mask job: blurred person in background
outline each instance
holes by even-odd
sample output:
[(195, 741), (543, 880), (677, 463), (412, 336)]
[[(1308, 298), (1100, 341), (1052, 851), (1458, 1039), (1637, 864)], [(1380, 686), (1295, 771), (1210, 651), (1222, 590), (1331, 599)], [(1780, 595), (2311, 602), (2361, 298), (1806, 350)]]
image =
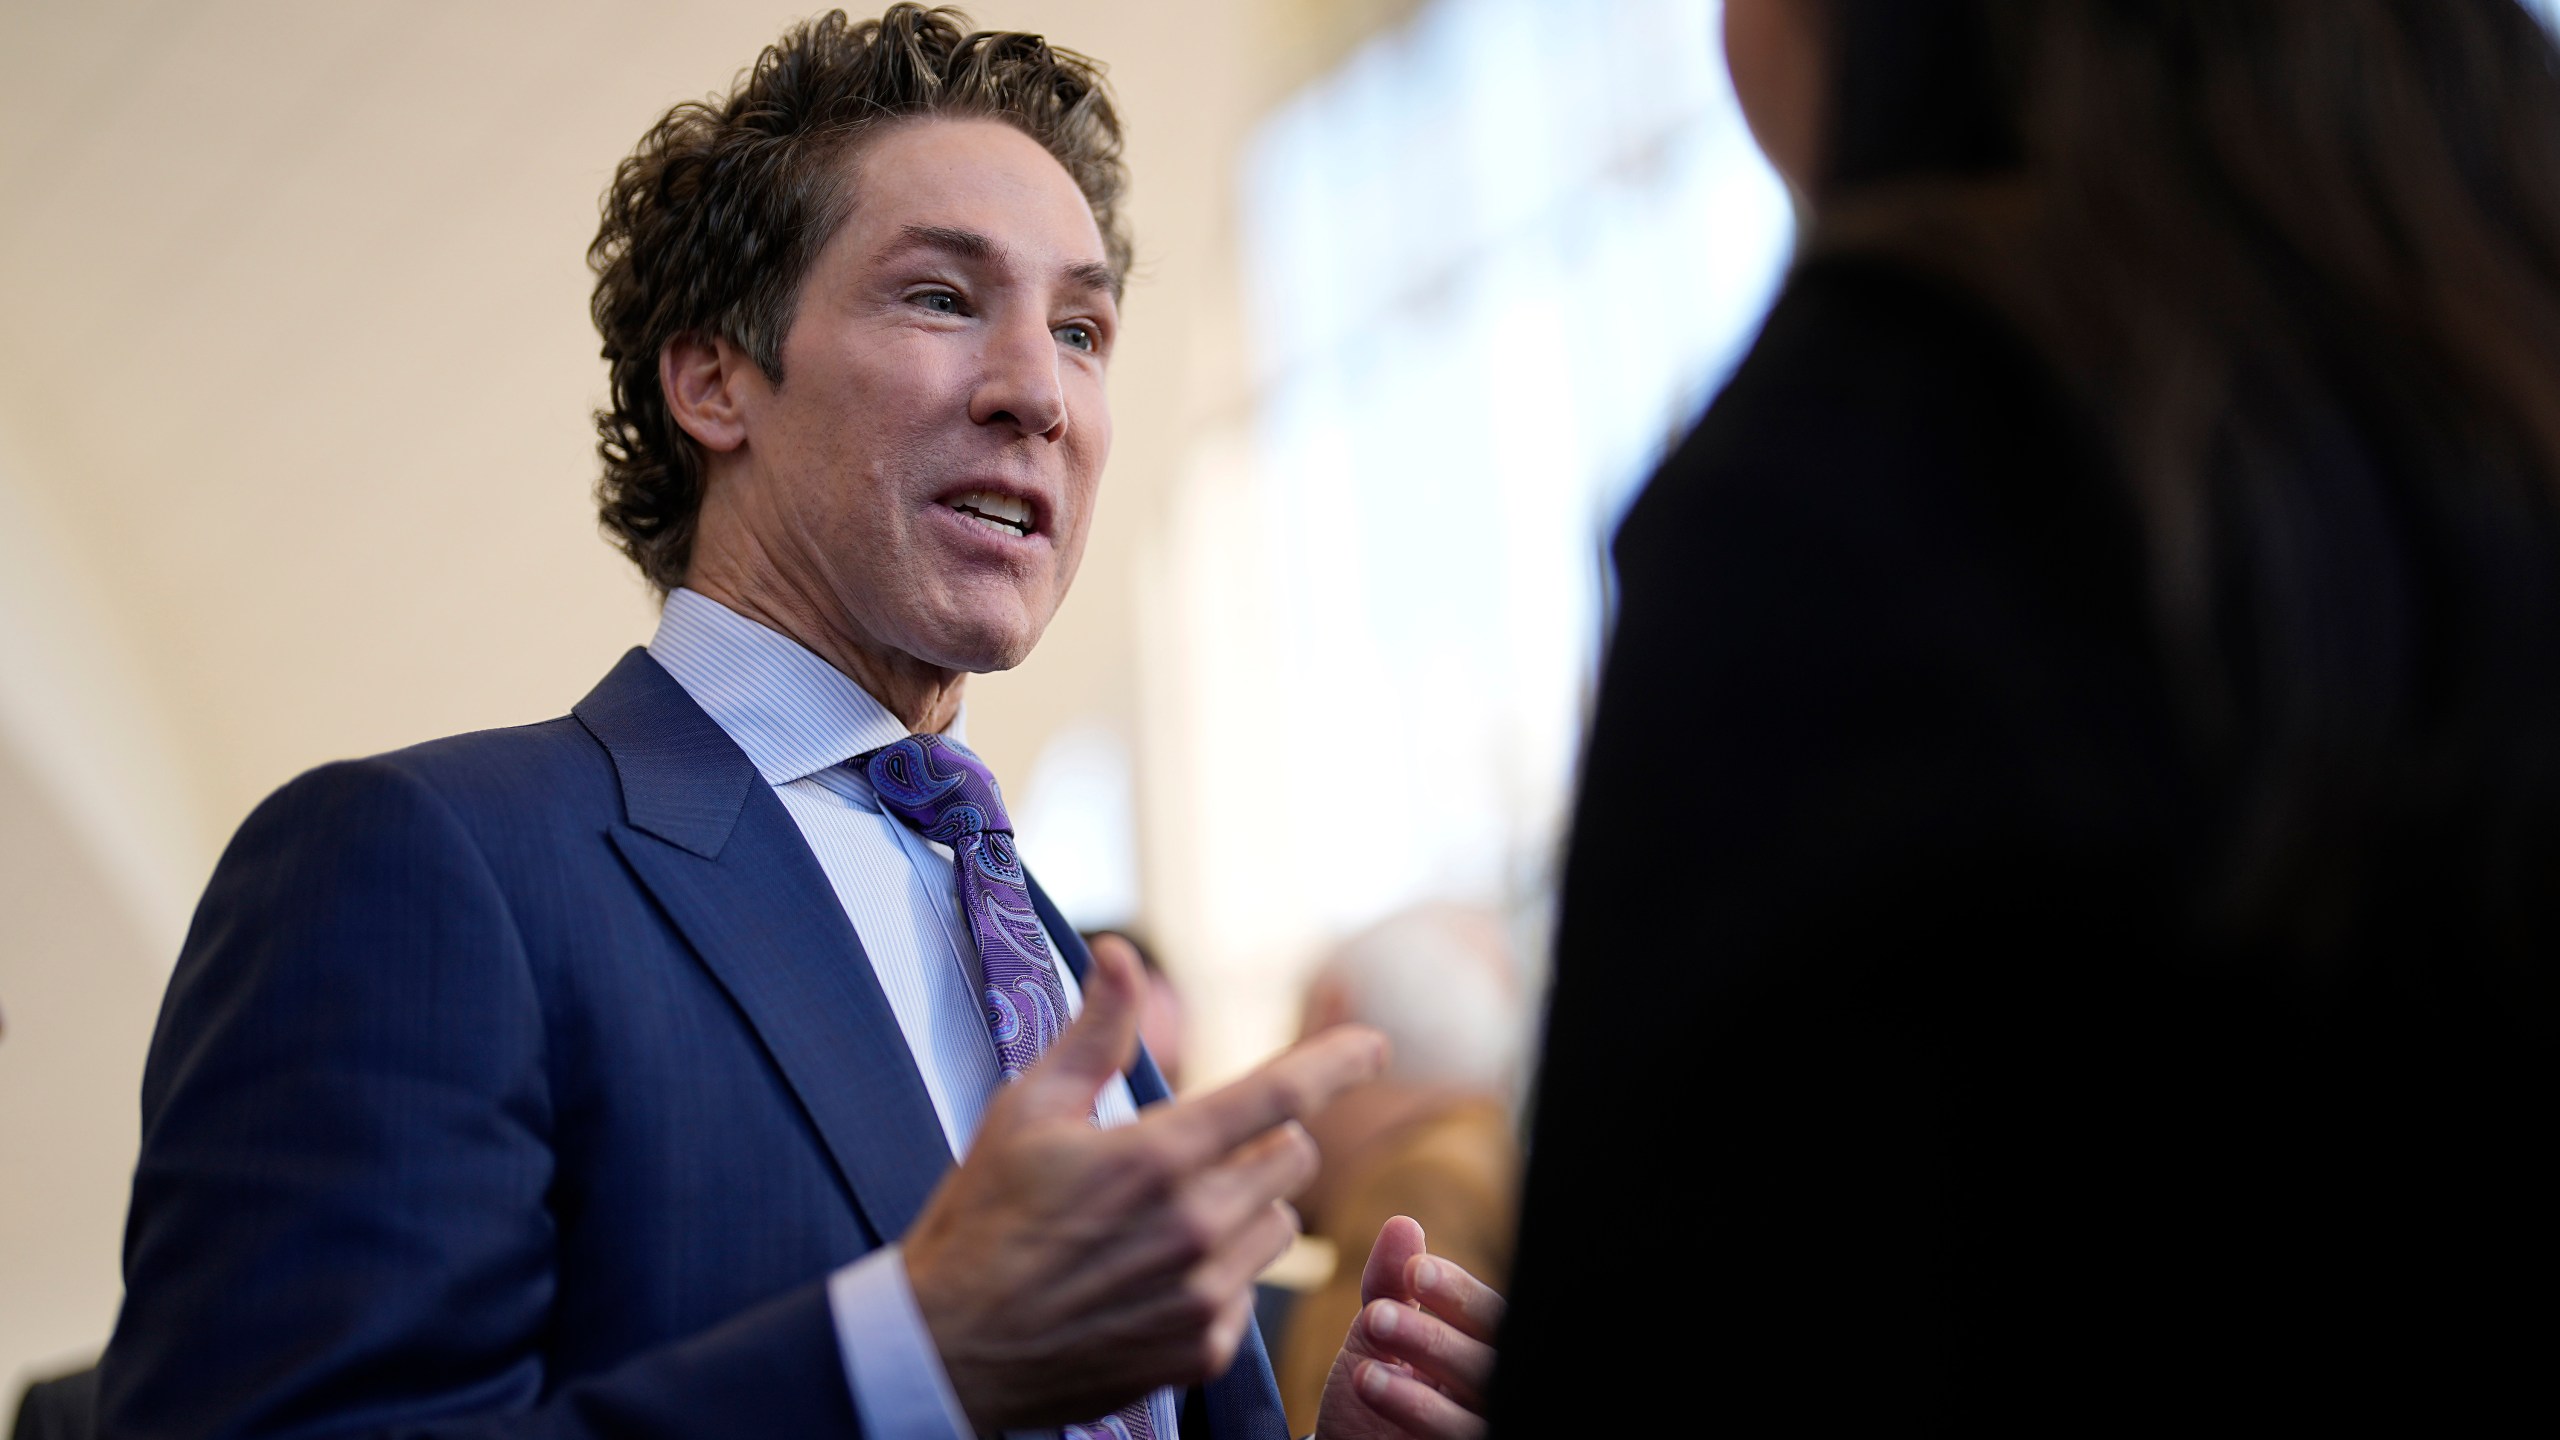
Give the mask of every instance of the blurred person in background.
[[(1112, 433), (1104, 384), (1129, 257), (1118, 124), (1097, 65), (1025, 33), (968, 33), (958, 14), (899, 4), (875, 22), (832, 13), (791, 29), (724, 96), (671, 109), (616, 171), (591, 259), (613, 398), (601, 416), (604, 523), (666, 600), (661, 626), (564, 718), (320, 768), (285, 787), (243, 824), (211, 881), (172, 979), (148, 1062), (121, 1317), (100, 1373), (105, 1433), (119, 1437), (359, 1434), (947, 1437), (1044, 1428), (1073, 1440), (1277, 1440), (1283, 1412), (1251, 1315), (1252, 1277), (1287, 1246), (1315, 1150), (1296, 1120), (1382, 1063), (1374, 1032), (1331, 1031), (1216, 1093), (1176, 1103), (1137, 1042), (1143, 980), (1122, 946), (1090, 958), (1021, 864), (997, 784), (958, 735), (965, 677), (1018, 664), (1038, 641), (1077, 571)], [(1369, 1257), (1400, 1317), (1351, 1337), (1318, 1427), (1333, 1440), (1477, 1434), (1482, 1424), (1425, 1377), (1454, 1340), (1481, 1371), (1492, 1293), (1395, 1231)]]
[(1626, 516), (1614, 543), (1622, 597), (1575, 817), (1496, 1432), (1955, 1433), (2212, 1430), (2480, 1433), (2548, 1412), (2555, 960), (2560, 960), (2560, 58), (2516, 0), (1727, 0), (1728, 59), (1754, 133), (1808, 207), (1805, 251), (1746, 363)]
[(1122, 946), (1144, 974), (1144, 988), (1139, 1020), (1139, 1036), (1169, 1089), (1180, 1090), (1187, 1047), (1187, 1016), (1180, 992), (1164, 969), (1151, 946), (1126, 929), (1103, 929), (1083, 933), (1082, 938), (1090, 950)]
[[(1355, 1256), (1397, 1216), (1417, 1222), (1433, 1250), (1499, 1290), (1509, 1267), (1519, 1163), (1514, 1106), (1522, 1024), (1520, 986), (1501, 919), (1487, 911), (1433, 904), (1398, 914), (1343, 943), (1324, 961), (1307, 989), (1301, 1039), (1347, 1024), (1369, 1025), (1390, 1037), (1392, 1058), (1386, 1074), (1343, 1091), (1305, 1122), (1322, 1155), (1317, 1178), (1295, 1201), (1309, 1234), (1332, 1243), (1338, 1256)], [(1291, 1305), (1285, 1334), (1274, 1341), (1282, 1394), (1295, 1431), (1313, 1429), (1328, 1376), (1364, 1302), (1359, 1269), (1338, 1263), (1330, 1279)]]

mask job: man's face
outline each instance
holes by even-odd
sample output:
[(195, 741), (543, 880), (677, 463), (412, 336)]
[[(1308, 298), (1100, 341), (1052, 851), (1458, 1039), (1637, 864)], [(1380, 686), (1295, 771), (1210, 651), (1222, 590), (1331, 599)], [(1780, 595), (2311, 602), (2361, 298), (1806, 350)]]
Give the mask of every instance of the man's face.
[(1031, 138), (997, 121), (932, 119), (905, 124), (869, 140), (850, 164), (851, 213), (809, 270), (783, 350), (780, 386), (748, 385), (741, 397), (745, 463), (715, 479), (741, 487), (728, 498), (769, 566), (862, 644), (952, 671), (1008, 669), (1028, 655), (1062, 600), (1080, 561), (1111, 436), (1104, 375), (1118, 326), (1112, 272), (1090, 209), (1067, 172)]

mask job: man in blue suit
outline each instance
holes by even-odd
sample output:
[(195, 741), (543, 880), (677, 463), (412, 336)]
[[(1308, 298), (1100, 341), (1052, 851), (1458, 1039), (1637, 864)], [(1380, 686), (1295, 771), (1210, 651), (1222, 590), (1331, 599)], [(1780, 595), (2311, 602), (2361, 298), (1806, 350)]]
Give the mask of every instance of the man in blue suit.
[[(1025, 34), (964, 34), (953, 15), (900, 5), (874, 23), (830, 15), (791, 31), (721, 100), (671, 110), (618, 170), (592, 257), (614, 399), (602, 416), (605, 524), (667, 597), (663, 626), (562, 719), (322, 768), (288, 785), (243, 824), (206, 894), (170, 988), (148, 1067), (122, 1317), (102, 1369), (105, 1433), (116, 1436), (958, 1436), (1030, 1429), (1125, 1440), (1277, 1440), (1286, 1432), (1250, 1306), (1252, 1277), (1287, 1243), (1315, 1154), (1295, 1120), (1380, 1064), (1374, 1033), (1334, 1031), (1216, 1094), (1175, 1104), (1134, 1040), (1139, 976), (1126, 954), (1088, 955), (1016, 861), (999, 791), (958, 736), (964, 676), (1022, 660), (1076, 571), (1110, 437), (1104, 386), (1129, 248), (1117, 218), (1119, 130), (1095, 67)], [(1474, 1435), (1500, 1302), (1398, 1221), (1382, 1233), (1319, 1429), (1334, 1438)]]

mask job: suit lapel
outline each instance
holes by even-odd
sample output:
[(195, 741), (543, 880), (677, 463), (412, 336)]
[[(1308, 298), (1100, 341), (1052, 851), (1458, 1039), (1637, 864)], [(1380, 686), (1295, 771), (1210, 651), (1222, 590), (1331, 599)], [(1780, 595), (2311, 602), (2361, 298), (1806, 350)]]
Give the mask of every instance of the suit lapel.
[[(804, 1107), (874, 1236), (884, 1243), (902, 1236), (951, 1162), (946, 1140), (902, 1032), (860, 942), (797, 826), (736, 745), (643, 650), (634, 649), (573, 712), (613, 758), (622, 786), (627, 821), (609, 830), (611, 842), (740, 1009)], [(1288, 1440), (1259, 1332), (1249, 1331), (1233, 1368), (1198, 1392), (1204, 1404), (1183, 1409), (1221, 1440)], [(1035, 880), (1029, 885), (1036, 910), (1081, 985), (1090, 971), (1090, 953)], [(1158, 1103), (1169, 1091), (1144, 1048), (1126, 1078), (1139, 1105)]]
[(627, 823), (612, 827), (610, 840), (744, 1015), (803, 1106), (874, 1235), (884, 1243), (902, 1236), (951, 1161), (947, 1142), (906, 1041), (857, 936), (796, 824), (736, 745), (644, 651), (634, 649), (573, 712), (613, 757), (623, 788)]

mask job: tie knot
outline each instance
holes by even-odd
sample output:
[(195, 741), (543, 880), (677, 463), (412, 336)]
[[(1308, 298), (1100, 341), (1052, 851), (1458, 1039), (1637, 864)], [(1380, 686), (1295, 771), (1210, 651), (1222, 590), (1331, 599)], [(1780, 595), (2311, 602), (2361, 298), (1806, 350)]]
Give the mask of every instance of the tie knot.
[(935, 735), (913, 735), (857, 758), (884, 807), (929, 838), (953, 845), (971, 833), (1010, 833), (1011, 825), (993, 775), (973, 753), (957, 743)]

